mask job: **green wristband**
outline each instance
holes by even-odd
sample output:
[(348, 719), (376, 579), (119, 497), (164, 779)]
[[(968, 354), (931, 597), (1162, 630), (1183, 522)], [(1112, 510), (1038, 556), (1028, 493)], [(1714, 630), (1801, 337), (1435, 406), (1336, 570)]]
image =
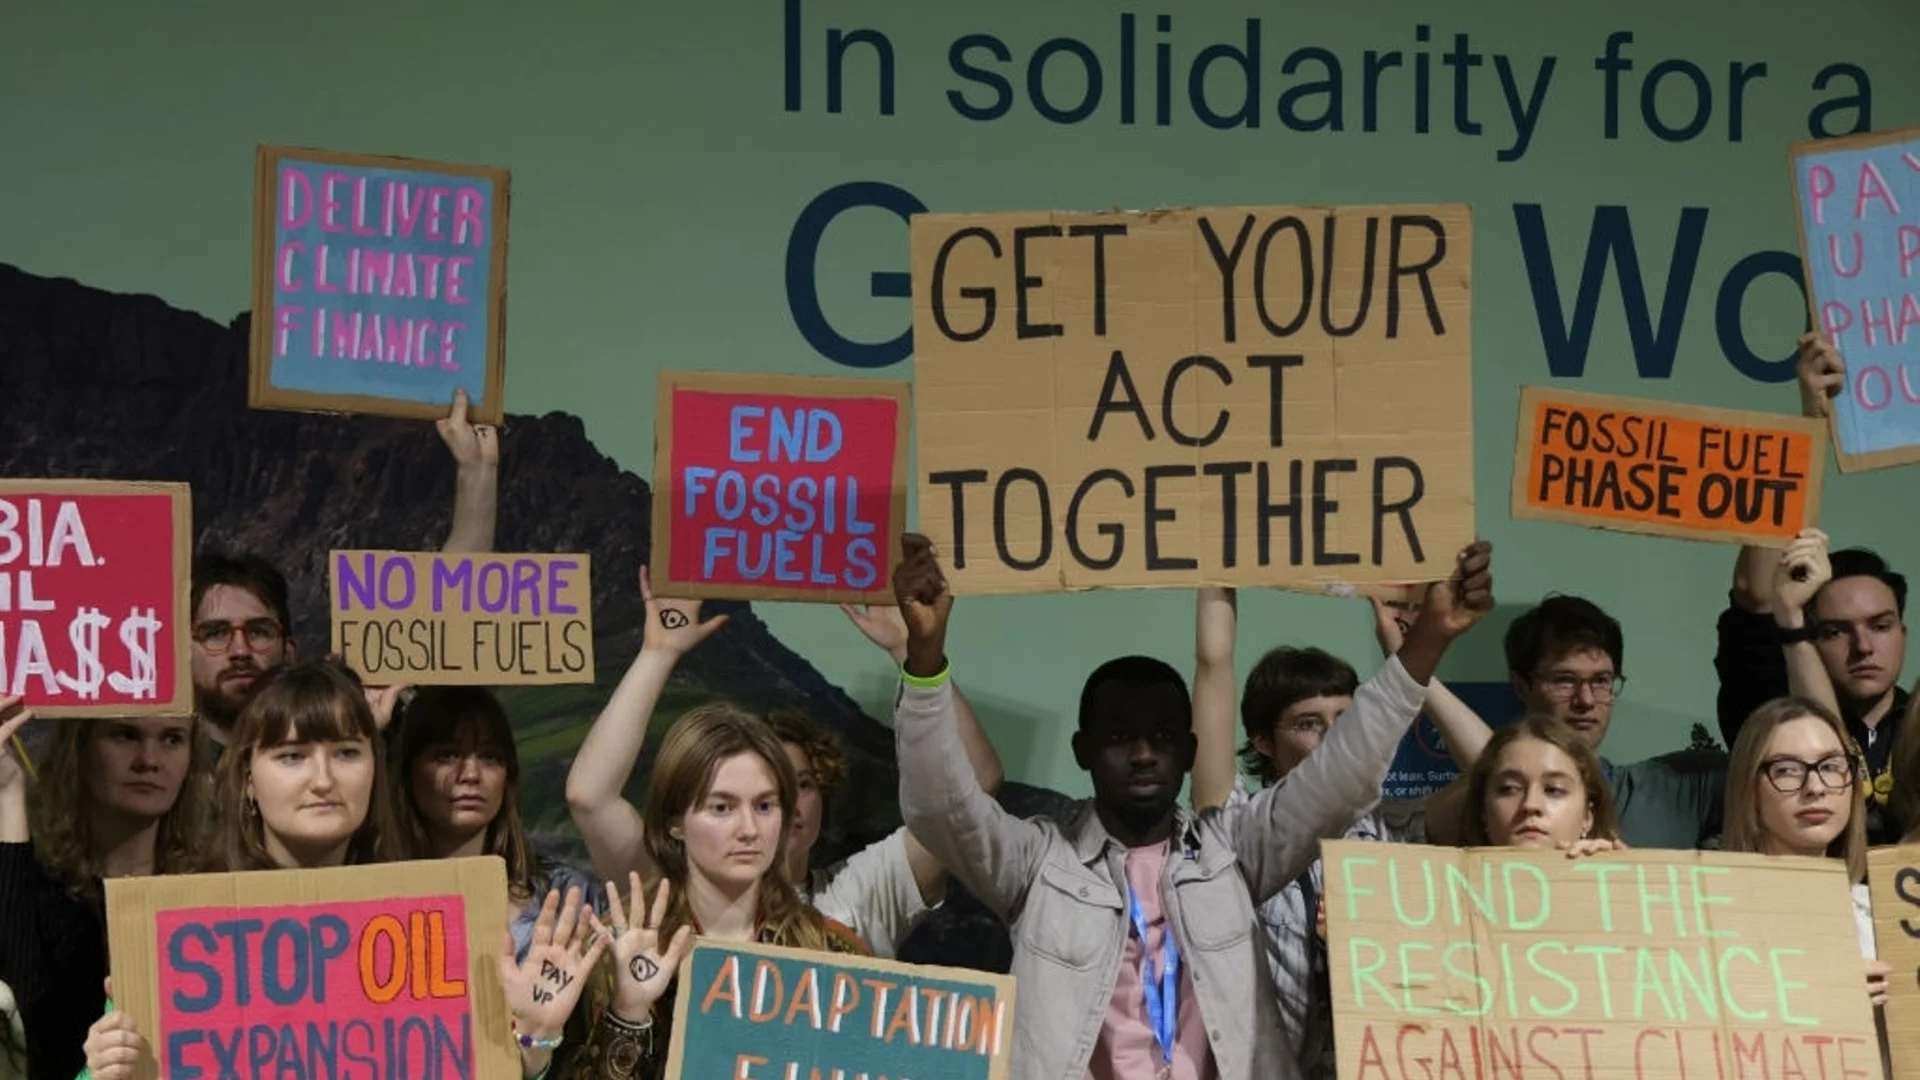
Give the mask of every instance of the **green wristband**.
[(950, 662), (943, 659), (943, 664), (940, 670), (935, 675), (927, 677), (917, 676), (906, 670), (904, 663), (901, 669), (902, 680), (906, 685), (921, 689), (935, 689), (944, 685), (949, 681), (951, 670)]

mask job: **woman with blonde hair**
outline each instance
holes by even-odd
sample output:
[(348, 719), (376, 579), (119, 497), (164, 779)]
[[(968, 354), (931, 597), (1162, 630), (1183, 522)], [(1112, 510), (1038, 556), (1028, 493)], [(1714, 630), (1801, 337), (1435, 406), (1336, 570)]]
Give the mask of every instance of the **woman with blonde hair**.
[[(11, 987), (25, 1044), (30, 1076), (70, 1076), (82, 1067), (81, 1044), (89, 1017), (98, 1015), (104, 1004), (103, 980), (108, 972), (103, 880), (110, 877), (178, 873), (194, 869), (210, 841), (212, 810), (205, 741), (198, 739), (193, 717), (102, 718), (61, 721), (51, 732), (51, 746), (37, 766), (23, 759), (16, 735), (31, 717), (18, 698), (0, 696), (0, 914), (0, 981)], [(39, 781), (28, 791), (29, 769)]]
[[(379, 726), (357, 676), (331, 660), (283, 665), (264, 674), (238, 717), (219, 767), (219, 801), (224, 817), (226, 867), (229, 871), (296, 870), (390, 862), (397, 844)], [(511, 937), (506, 934), (497, 960), (526, 1077), (545, 1076), (562, 1029), (604, 947), (579, 916), (581, 895), (575, 891), (563, 906), (556, 894), (548, 893), (526, 960), (516, 963)], [(127, 1014), (110, 1011), (92, 1025), (85, 1042), (87, 1072), (96, 1080), (126, 1080), (147, 1051), (144, 1039)], [(534, 993), (541, 964), (554, 965), (571, 976), (557, 989)]]
[(762, 717), (730, 703), (713, 703), (687, 711), (667, 732), (655, 762), (645, 799), (644, 822), (648, 858), (661, 871), (652, 906), (645, 903), (639, 872), (628, 875), (633, 908), (623, 907), (617, 885), (609, 881), (607, 938), (612, 944), (617, 987), (610, 1007), (601, 1015), (579, 1074), (618, 1079), (661, 1076), (667, 1059), (674, 977), (693, 934), (724, 942), (757, 942), (810, 950), (865, 954), (870, 951), (851, 931), (805, 905), (785, 870), (790, 821), (798, 799), (796, 773), (779, 737)]
[(1598, 756), (1592, 748), (1565, 724), (1535, 715), (1495, 730), (1469, 772), (1459, 831), (1464, 846), (1505, 846), (1544, 850), (1560, 849), (1576, 857), (1623, 848), (1615, 805)]

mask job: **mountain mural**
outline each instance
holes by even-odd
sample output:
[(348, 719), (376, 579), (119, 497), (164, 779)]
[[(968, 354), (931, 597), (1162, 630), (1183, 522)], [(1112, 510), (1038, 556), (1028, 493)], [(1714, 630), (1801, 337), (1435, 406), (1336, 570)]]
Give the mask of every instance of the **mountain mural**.
[[(0, 264), (0, 399), (5, 402), (8, 436), (0, 445), (0, 476), (183, 481), (192, 485), (195, 541), (200, 548), (259, 551), (289, 576), (296, 639), (312, 650), (328, 640), (325, 558), (330, 549), (436, 550), (449, 531), (455, 467), (429, 421), (255, 410), (247, 406), (248, 315), (224, 325), (152, 297), (116, 294)], [(589, 725), (639, 648), (643, 613), (636, 576), (651, 551), (649, 484), (597, 450), (577, 417), (556, 411), (542, 416), (508, 415), (503, 436), (496, 546), (501, 551), (586, 552), (592, 556), (597, 679), (592, 685), (511, 688), (500, 692), (520, 739), (524, 812), (539, 845), (549, 856), (585, 863), (564, 803), (564, 776)], [(816, 856), (832, 861), (899, 826), (891, 732), (769, 632), (745, 602), (710, 602), (710, 610), (732, 615), (726, 627), (682, 662), (654, 720), (654, 738), (687, 707), (721, 696), (755, 706), (790, 705), (837, 733), (849, 752), (851, 779)], [(955, 895), (918, 933), (903, 957), (1003, 970), (1010, 956), (1004, 929), (965, 895)], [(1053, 792), (1008, 783), (1001, 799), (1015, 813), (1067, 815), (1073, 804)], [(636, 802), (644, 790), (655, 742), (651, 740), (627, 788)]]

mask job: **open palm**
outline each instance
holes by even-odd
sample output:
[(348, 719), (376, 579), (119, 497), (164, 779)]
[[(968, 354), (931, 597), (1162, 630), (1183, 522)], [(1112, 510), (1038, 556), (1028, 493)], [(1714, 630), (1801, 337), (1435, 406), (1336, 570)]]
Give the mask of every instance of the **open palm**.
[(613, 1006), (617, 1014), (633, 1020), (648, 1014), (670, 986), (690, 946), (691, 928), (683, 925), (662, 948), (659, 930), (670, 905), (671, 885), (665, 878), (659, 883), (651, 909), (646, 903), (640, 875), (630, 872), (630, 908), (623, 908), (617, 885), (611, 881), (606, 884), (609, 917), (613, 920), (612, 928), (599, 928), (612, 942), (617, 986)]
[(655, 597), (651, 587), (649, 568), (643, 565), (638, 573), (646, 614), (643, 648), (677, 657), (685, 655), (718, 630), (729, 620), (727, 615), (719, 615), (703, 621), (700, 616), (702, 606), (700, 600), (685, 600)]
[(583, 896), (580, 888), (569, 890), (563, 905), (558, 890), (547, 893), (525, 958), (516, 962), (511, 934), (505, 934), (498, 961), (500, 977), (509, 1009), (520, 1032), (540, 1040), (558, 1036), (588, 983), (586, 978), (605, 950), (605, 942), (591, 930), (591, 911), (582, 919)]

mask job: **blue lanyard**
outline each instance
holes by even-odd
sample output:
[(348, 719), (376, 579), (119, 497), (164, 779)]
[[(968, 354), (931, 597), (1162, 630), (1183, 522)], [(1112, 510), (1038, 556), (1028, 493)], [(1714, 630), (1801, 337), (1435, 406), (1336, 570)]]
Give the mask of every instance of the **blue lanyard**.
[[(1176, 1030), (1179, 953), (1174, 941), (1172, 927), (1169, 923), (1163, 931), (1162, 956), (1158, 981), (1154, 979), (1150, 955), (1142, 958), (1142, 980), (1146, 1007), (1151, 1026), (1165, 1062), (1171, 1063)], [(1129, 910), (1134, 927), (1140, 937), (1143, 954), (1148, 950), (1147, 925), (1143, 910), (1130, 886), (1128, 892)]]

